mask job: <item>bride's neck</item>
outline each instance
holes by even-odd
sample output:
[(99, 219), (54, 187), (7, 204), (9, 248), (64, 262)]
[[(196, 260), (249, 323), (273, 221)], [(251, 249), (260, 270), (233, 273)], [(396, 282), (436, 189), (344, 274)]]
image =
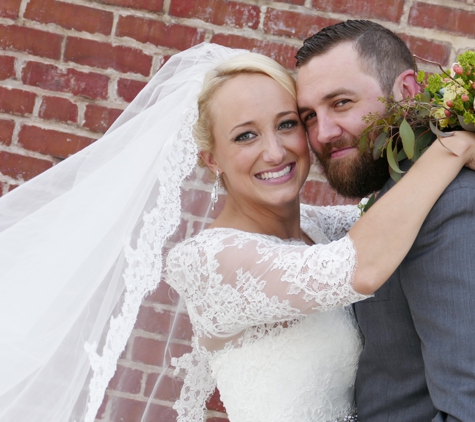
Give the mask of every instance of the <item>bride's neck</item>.
[(210, 227), (220, 227), (233, 228), (249, 232), (276, 236), (283, 239), (301, 239), (300, 220), (300, 204), (297, 197), (295, 201), (276, 207), (268, 206), (264, 206), (260, 204), (240, 203), (228, 196), (223, 211)]

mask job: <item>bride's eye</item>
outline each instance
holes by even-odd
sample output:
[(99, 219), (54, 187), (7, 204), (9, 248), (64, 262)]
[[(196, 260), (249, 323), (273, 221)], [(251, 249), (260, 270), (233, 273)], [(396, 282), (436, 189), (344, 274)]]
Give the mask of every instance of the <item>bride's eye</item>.
[(287, 120), (279, 124), (278, 129), (279, 130), (291, 129), (297, 126), (298, 126), (299, 122), (296, 120)]
[(237, 142), (242, 141), (246, 141), (252, 139), (256, 136), (255, 134), (249, 131), (245, 132), (244, 132), (234, 138), (234, 141)]

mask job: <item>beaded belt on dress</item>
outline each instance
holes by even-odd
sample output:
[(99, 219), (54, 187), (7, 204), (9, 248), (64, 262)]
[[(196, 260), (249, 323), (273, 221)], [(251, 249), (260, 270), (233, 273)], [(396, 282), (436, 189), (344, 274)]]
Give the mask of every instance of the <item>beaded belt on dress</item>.
[(351, 415), (346, 416), (342, 418), (340, 418), (332, 422), (358, 422), (358, 416), (356, 412)]

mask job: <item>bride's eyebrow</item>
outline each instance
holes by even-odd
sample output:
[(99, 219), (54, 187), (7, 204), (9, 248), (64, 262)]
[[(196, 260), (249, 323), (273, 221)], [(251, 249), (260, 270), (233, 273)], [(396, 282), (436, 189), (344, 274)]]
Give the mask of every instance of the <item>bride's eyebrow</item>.
[(254, 121), (246, 121), (248, 122), (244, 122), (237, 125), (231, 128), (230, 133), (234, 131), (235, 129), (249, 125), (254, 123)]
[(283, 111), (277, 114), (277, 117), (281, 117), (289, 114), (298, 114), (298, 112), (294, 110), (289, 110), (287, 111)]

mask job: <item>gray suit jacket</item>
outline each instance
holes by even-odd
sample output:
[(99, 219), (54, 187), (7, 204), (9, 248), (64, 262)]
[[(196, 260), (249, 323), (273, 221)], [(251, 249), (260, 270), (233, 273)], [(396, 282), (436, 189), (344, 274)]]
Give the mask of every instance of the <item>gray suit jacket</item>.
[[(356, 398), (360, 421), (365, 422), (384, 422), (475, 421), (475, 173), (464, 168), (437, 202), (427, 218), (409, 254), (388, 281), (376, 292), (375, 296), (355, 305), (355, 313), (365, 339), (356, 381)], [(394, 183), (390, 180), (381, 192), (386, 192)]]

